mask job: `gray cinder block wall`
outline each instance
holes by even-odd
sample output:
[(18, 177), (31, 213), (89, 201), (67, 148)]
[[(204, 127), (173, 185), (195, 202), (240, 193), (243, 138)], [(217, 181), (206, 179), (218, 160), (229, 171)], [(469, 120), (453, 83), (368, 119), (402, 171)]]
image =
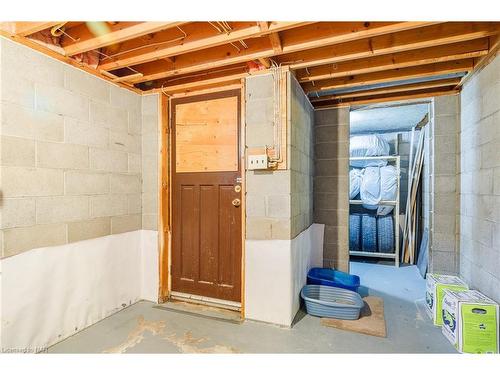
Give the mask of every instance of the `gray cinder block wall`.
[(349, 107), (320, 110), (315, 110), (314, 131), (314, 222), (325, 224), (324, 245), (324, 266), (336, 268), (347, 272), (349, 268), (348, 234), (349, 212), (349, 183), (348, 179), (349, 169)]
[[(0, 209), (1, 245), (2, 257), (11, 256), (33, 248), (58, 245), (142, 228), (142, 175), (141, 96), (133, 93), (4, 38), (0, 38), (1, 74), (1, 156), (0, 167), (2, 196)], [(151, 229), (153, 218), (145, 215), (144, 226)], [(147, 103), (143, 115), (149, 111)]]
[(313, 221), (313, 148), (312, 141), (314, 113), (313, 107), (296, 78), (290, 74), (289, 88), (290, 96), (290, 136), (291, 140), (289, 148), (291, 176), (291, 238), (295, 237), (301, 232), (309, 227)]
[(458, 94), (449, 96), (438, 96), (433, 99), (432, 111), (434, 115), (430, 124), (429, 141), (431, 166), (429, 170), (431, 200), (430, 205), (430, 217), (429, 260), (429, 268), (431, 272), (451, 274), (458, 274), (458, 230), (456, 222), (459, 211), (458, 178), (459, 162), (458, 158), (459, 146), (458, 138), (460, 111)]
[(460, 97), (461, 108), (460, 135), (461, 150), (459, 175), (460, 181), (460, 274), (471, 287), (478, 289), (500, 303), (500, 59), (498, 56), (464, 85)]
[[(246, 239), (263, 240), (292, 239), (312, 224), (312, 120), (313, 116), (312, 107), (295, 78), (287, 72), (287, 101), (289, 106), (288, 119), (287, 148), (288, 166), (287, 170), (246, 170)], [(246, 121), (245, 125), (246, 137), (246, 148), (261, 148), (267, 145), (273, 145), (273, 79), (271, 74), (247, 77), (245, 89)]]

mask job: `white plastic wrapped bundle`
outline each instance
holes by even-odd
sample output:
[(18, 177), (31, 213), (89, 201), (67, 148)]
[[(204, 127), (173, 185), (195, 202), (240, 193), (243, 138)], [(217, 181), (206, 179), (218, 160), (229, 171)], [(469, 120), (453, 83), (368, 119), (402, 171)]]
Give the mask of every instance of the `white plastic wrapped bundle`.
[[(356, 157), (386, 156), (389, 155), (390, 147), (387, 141), (382, 137), (373, 134), (373, 135), (354, 136), (350, 138), (350, 157)], [(383, 166), (387, 165), (387, 160), (351, 160), (350, 165), (352, 166), (361, 168), (371, 166)]]
[(370, 209), (377, 209), (377, 206), (381, 199), (380, 168), (378, 167), (368, 167), (365, 168), (360, 187), (360, 196), (363, 203), (363, 207)]
[[(391, 165), (389, 165), (380, 168), (380, 181), (381, 185), (380, 189), (381, 195), (381, 200), (385, 200), (390, 201), (396, 200), (397, 192), (397, 171), (395, 167)], [(377, 210), (377, 215), (386, 215), (393, 211), (393, 206), (379, 206)]]
[(352, 168), (349, 173), (350, 179), (350, 186), (349, 195), (350, 199), (354, 199), (359, 193), (360, 191), (360, 187), (363, 174), (363, 170), (361, 169)]

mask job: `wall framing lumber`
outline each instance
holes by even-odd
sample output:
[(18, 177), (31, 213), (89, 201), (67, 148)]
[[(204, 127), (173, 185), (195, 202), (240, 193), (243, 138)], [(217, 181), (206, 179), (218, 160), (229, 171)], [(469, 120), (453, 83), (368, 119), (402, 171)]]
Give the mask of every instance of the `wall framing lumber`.
[(24, 37), (35, 33), (52, 27), (60, 24), (65, 23), (60, 21), (42, 22), (26, 22), (4, 22), (0, 23), (0, 29), (11, 34), (15, 34), (19, 36)]

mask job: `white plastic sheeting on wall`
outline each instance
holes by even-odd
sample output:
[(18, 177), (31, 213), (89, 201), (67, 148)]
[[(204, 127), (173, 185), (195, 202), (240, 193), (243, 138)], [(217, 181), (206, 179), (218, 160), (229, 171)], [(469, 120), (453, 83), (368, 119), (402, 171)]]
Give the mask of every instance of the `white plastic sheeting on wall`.
[(245, 251), (245, 318), (260, 321), (286, 326), (290, 326), (300, 306), (300, 291), (306, 280), (308, 270), (313, 267), (322, 267), (323, 261), (323, 246), (324, 224), (313, 224), (292, 240), (246, 240)]
[(145, 231), (139, 230), (58, 246), (35, 249), (12, 257), (2, 259), (2, 295), (1, 348), (6, 349), (27, 349), (31, 351), (39, 351), (71, 335), (141, 299), (157, 300), (158, 280), (158, 260), (154, 258), (158, 251), (156, 231)]

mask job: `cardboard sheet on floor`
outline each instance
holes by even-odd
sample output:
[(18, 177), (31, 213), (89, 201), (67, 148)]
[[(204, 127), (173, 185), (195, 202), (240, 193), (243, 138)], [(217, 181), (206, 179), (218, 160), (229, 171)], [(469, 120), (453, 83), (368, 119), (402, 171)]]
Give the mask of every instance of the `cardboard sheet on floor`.
[(365, 304), (361, 312), (360, 318), (357, 320), (346, 320), (327, 318), (321, 318), (321, 324), (328, 327), (331, 327), (355, 332), (380, 337), (386, 337), (386, 327), (384, 315), (383, 298), (372, 296), (363, 297)]

